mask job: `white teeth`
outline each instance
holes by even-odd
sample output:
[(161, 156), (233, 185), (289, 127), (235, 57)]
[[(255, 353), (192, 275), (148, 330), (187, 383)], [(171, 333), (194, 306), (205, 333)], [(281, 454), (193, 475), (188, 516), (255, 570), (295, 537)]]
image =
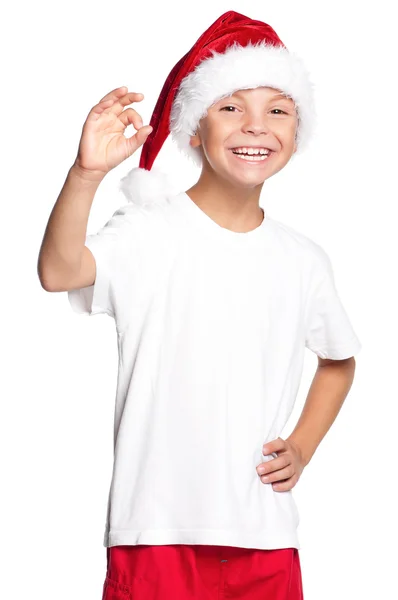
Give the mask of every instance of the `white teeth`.
[(248, 155), (235, 153), (240, 159), (246, 161), (246, 162), (251, 161), (255, 161), (257, 162), (267, 160), (267, 159), (269, 155), (267, 154), (259, 156), (250, 156)]
[(262, 154), (267, 154), (271, 151), (265, 148), (259, 148), (243, 147), (241, 148), (236, 148), (232, 151), (236, 154), (259, 155), (258, 154), (264, 155)]

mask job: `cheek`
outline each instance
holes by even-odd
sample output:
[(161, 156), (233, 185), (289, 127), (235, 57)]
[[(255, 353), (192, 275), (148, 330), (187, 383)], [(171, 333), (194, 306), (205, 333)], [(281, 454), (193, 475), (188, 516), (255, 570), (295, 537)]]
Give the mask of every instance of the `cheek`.
[(273, 129), (276, 136), (280, 141), (284, 148), (287, 150), (294, 146), (296, 135), (296, 125), (292, 124), (287, 127), (286, 126)]
[(206, 154), (209, 158), (217, 159), (224, 151), (224, 143), (223, 139), (219, 134), (219, 132), (215, 133), (214, 131), (212, 132), (208, 132), (208, 134), (203, 140), (203, 149)]
[(220, 156), (225, 154), (225, 153), (232, 144), (233, 134), (230, 128), (219, 126), (208, 132), (207, 143), (208, 147), (211, 152)]

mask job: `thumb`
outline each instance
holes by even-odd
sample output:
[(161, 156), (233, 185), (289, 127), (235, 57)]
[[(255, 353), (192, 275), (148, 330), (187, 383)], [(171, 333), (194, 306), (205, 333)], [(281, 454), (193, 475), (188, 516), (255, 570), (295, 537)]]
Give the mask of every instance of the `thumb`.
[(128, 145), (129, 155), (133, 154), (139, 147), (143, 145), (153, 129), (153, 127), (149, 125), (142, 127), (132, 136), (126, 140)]

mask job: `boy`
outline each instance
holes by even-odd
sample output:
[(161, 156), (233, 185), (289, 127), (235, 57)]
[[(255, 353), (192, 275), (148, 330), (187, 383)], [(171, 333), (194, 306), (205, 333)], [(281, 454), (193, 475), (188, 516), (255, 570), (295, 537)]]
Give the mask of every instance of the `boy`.
[[(264, 181), (282, 169), (311, 136), (314, 111), (311, 86), (300, 60), (289, 54), (271, 26), (231, 11), (221, 16), (173, 68), (164, 85), (148, 127), (136, 111), (125, 106), (144, 97), (120, 87), (107, 95), (87, 116), (77, 157), (51, 216), (40, 255), (39, 270), (43, 288), (52, 291), (67, 290), (73, 310), (85, 314), (105, 313), (115, 319), (120, 354), (114, 430), (115, 452), (104, 539), (108, 560), (102, 600), (220, 598), (303, 600), (297, 533), (298, 513), (291, 491), (332, 423), (353, 382), (356, 354), (361, 346), (336, 291), (330, 260), (324, 250), (309, 238), (270, 217), (258, 204)], [(121, 188), (131, 203), (121, 207), (98, 233), (85, 236), (89, 212), (98, 185), (108, 172), (143, 145), (139, 167), (123, 178)], [(202, 167), (199, 181), (186, 192), (170, 193), (159, 174), (150, 169), (170, 130), (181, 150)], [(278, 437), (292, 411), (300, 380), (305, 346), (317, 354), (319, 366), (298, 425), (286, 440)], [(131, 122), (138, 132), (127, 140), (122, 133)]]

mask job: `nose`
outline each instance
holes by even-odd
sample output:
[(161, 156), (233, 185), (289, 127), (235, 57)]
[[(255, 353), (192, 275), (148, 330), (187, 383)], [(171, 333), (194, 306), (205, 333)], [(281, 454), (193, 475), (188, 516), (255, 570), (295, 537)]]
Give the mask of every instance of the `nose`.
[(246, 133), (257, 135), (264, 133), (269, 133), (270, 129), (267, 124), (263, 116), (262, 117), (258, 116), (257, 117), (252, 114), (247, 116), (247, 118), (242, 127), (242, 131)]

